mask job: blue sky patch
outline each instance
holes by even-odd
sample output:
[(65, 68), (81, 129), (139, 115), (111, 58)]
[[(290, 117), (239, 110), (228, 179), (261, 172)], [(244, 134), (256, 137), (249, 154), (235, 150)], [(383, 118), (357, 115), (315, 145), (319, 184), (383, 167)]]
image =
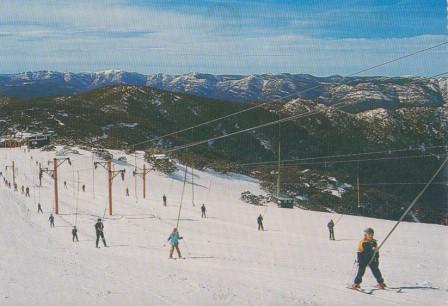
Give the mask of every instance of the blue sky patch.
[[(43, 69), (69, 71), (93, 71), (112, 68), (148, 73), (182, 73), (197, 71), (220, 74), (281, 73), (308, 73), (317, 75), (346, 74), (447, 40), (447, 2), (443, 0), (377, 0), (373, 1), (361, 0), (241, 1), (170, 0), (162, 1), (89, 0), (67, 1), (1, 0), (0, 5), (0, 72), (7, 73)], [(384, 67), (369, 73), (381, 75), (400, 75), (404, 74), (429, 75), (438, 73), (440, 68), (448, 66), (447, 46), (411, 59)]]

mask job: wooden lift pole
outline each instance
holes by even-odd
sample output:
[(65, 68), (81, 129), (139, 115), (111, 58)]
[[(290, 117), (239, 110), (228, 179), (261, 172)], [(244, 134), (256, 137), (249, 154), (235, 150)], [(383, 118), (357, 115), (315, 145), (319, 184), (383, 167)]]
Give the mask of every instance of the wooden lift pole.
[(42, 187), (42, 167), (40, 161), (39, 164), (39, 186)]
[(358, 168), (357, 173), (357, 196), (358, 208), (361, 208), (360, 199), (360, 192), (359, 177), (359, 163), (358, 161), (357, 168)]
[(280, 179), (281, 163), (281, 144), (279, 139), (278, 148), (278, 166), (277, 187), (277, 198), (279, 198), (280, 194), (280, 185), (281, 177)]
[(66, 160), (71, 166), (70, 158), (63, 158), (57, 159), (59, 158), (54, 158), (53, 161), (53, 169), (44, 168), (43, 169), (39, 163), (39, 174), (40, 186), (41, 184), (42, 175), (44, 172), (50, 175), (52, 175), (52, 177), (54, 181), (54, 192), (55, 210), (55, 214), (59, 214), (59, 209), (58, 188), (58, 176), (57, 171), (58, 167), (64, 163)]
[[(280, 174), (281, 168), (281, 126), (279, 123), (278, 128), (278, 167), (277, 171), (278, 171), (276, 191), (277, 193), (277, 198), (280, 203), (280, 194), (281, 188), (280, 184), (281, 180)], [(278, 119), (280, 120), (280, 115)]]
[(16, 184), (15, 181), (16, 181), (15, 178), (15, 161), (12, 161), (12, 165), (10, 166), (6, 165), (8, 166), (5, 167), (7, 171), (8, 168), (11, 168), (12, 169), (13, 185), (14, 191), (15, 189)]
[(143, 167), (143, 172), (142, 176), (143, 182), (143, 198), (146, 199), (146, 165), (144, 162)]
[(55, 206), (55, 214), (59, 214), (59, 210), (58, 195), (58, 178), (57, 174), (58, 162), (56, 158), (53, 161), (53, 168), (54, 184), (54, 188)]
[(109, 199), (109, 215), (112, 215), (112, 183), (113, 179), (112, 172), (112, 161), (110, 160), (108, 161), (107, 162), (108, 180)]
[(100, 165), (108, 172), (108, 184), (109, 204), (109, 215), (112, 215), (113, 211), (113, 206), (112, 189), (112, 185), (113, 179), (119, 174), (123, 175), (122, 176), (123, 181), (124, 179), (125, 170), (121, 170), (115, 171), (112, 168), (112, 160), (107, 160), (109, 161), (101, 162), (94, 162), (95, 170), (99, 164)]
[(138, 172), (136, 167), (134, 174), (134, 175), (138, 175), (142, 177), (143, 198), (145, 199), (146, 197), (146, 176), (151, 170), (151, 168), (146, 168), (146, 164), (144, 163), (143, 165), (142, 172)]
[(12, 161), (12, 165), (13, 179), (13, 185), (15, 186), (16, 181), (15, 180), (15, 161)]
[(195, 207), (195, 203), (194, 200), (195, 202), (194, 191), (194, 162), (192, 162), (191, 169), (191, 179), (192, 195), (192, 206)]

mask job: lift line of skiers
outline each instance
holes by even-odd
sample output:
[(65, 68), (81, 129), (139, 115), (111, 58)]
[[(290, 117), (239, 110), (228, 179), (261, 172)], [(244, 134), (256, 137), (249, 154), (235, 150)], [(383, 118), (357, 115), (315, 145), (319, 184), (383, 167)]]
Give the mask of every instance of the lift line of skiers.
[[(19, 191), (17, 182), (12, 185), (10, 181), (8, 181), (4, 176), (3, 180), (6, 187), (7, 186), (9, 188), (13, 187), (15, 192)], [(31, 197), (30, 194), (30, 188), (22, 185), (21, 188), (21, 194), (25, 195), (27, 197)], [(1, 174), (0, 177), (2, 176)]]
[[(383, 289), (386, 287), (379, 266), (379, 253), (375, 251), (378, 247), (378, 243), (374, 238), (374, 230), (371, 228), (367, 228), (364, 232), (364, 238), (358, 243), (357, 252), (357, 257), (356, 261), (358, 265), (358, 270), (351, 289), (358, 290), (365, 272), (368, 266), (378, 283), (377, 287)], [(167, 239), (170, 245), (169, 259), (173, 258), (173, 254), (176, 249), (178, 257), (181, 258), (181, 253), (179, 247), (179, 240), (183, 239), (175, 227)], [(101, 219), (99, 217), (95, 225), (96, 239), (96, 247), (99, 248), (99, 240), (101, 239), (105, 247), (107, 247), (106, 241), (104, 235), (104, 225)], [(335, 224), (333, 220), (331, 220), (327, 225), (329, 233), (329, 240), (335, 240), (334, 231)], [(258, 229), (260, 231), (264, 231), (263, 220), (263, 216), (260, 214), (257, 219)], [(76, 225), (72, 230), (72, 242), (79, 242)], [(21, 186), (21, 190), (24, 195), (30, 198), (29, 187)], [(204, 203), (201, 207), (201, 218), (206, 218), (206, 208)], [(54, 228), (55, 227), (53, 214), (50, 214), (49, 219), (50, 227)], [(167, 198), (165, 194), (162, 196), (163, 206), (167, 206)], [(4, 177), (3, 179), (6, 186), (11, 188), (11, 183)], [(37, 213), (44, 214), (40, 203), (38, 203), (38, 208)], [(18, 191), (17, 184), (14, 184), (14, 190)], [(129, 189), (126, 187), (126, 195), (129, 196)], [(82, 191), (85, 192), (85, 185), (82, 185)], [(67, 188), (66, 182), (64, 180), (64, 187)], [(4, 175), (0, 172), (0, 178)]]
[[(179, 242), (183, 238), (179, 236), (179, 233), (177, 232), (177, 228), (174, 228), (168, 239), (171, 246), (170, 255), (171, 259), (175, 249), (180, 259), (181, 258), (181, 254), (180, 250), (178, 246)], [(95, 225), (96, 239), (96, 247), (99, 248), (99, 242), (100, 237), (105, 247), (107, 247), (106, 241), (104, 235), (104, 225), (100, 217)], [(77, 234), (78, 231), (75, 225), (72, 230), (72, 241), (80, 242)], [(48, 220), (51, 228), (55, 227), (54, 219), (55, 221), (54, 215), (51, 213)], [(206, 209), (205, 204), (202, 204), (201, 209), (201, 218), (206, 218)], [(167, 198), (165, 193), (162, 198), (163, 204), (165, 206), (167, 206)], [(38, 202), (38, 208), (37, 213), (43, 214), (42, 206)], [(66, 185), (66, 182), (63, 183)]]
[[(104, 235), (104, 225), (101, 219), (102, 218), (98, 218), (96, 223), (94, 227), (95, 228), (96, 236), (96, 248), (99, 248), (99, 241), (101, 237), (101, 239), (104, 245), (104, 247), (107, 247), (106, 241)], [(73, 226), (72, 231), (72, 241), (75, 242), (79, 242), (78, 233), (77, 235), (78, 230), (76, 226)], [(48, 220), (51, 228), (55, 228), (55, 219), (53, 214), (51, 213)], [(40, 202), (38, 205), (38, 212), (43, 213), (41, 207)]]
[[(377, 242), (374, 238), (374, 230), (371, 228), (367, 228), (364, 232), (364, 238), (358, 243), (357, 252), (357, 256), (358, 270), (353, 284), (351, 288), (356, 290), (360, 289), (360, 285), (366, 269), (369, 267), (378, 283), (377, 287), (383, 290), (386, 286), (379, 268), (379, 253), (375, 252), (378, 246)], [(182, 257), (179, 247), (179, 240), (183, 239), (176, 228), (174, 228), (168, 238), (170, 246), (169, 258), (172, 259), (174, 251), (176, 251), (179, 258), (183, 258)], [(99, 241), (101, 237), (104, 247), (107, 247), (106, 241), (104, 235), (104, 225), (100, 217), (95, 225), (96, 239), (96, 247), (99, 248)], [(332, 219), (327, 225), (329, 232), (329, 236), (330, 240), (335, 240), (334, 235), (334, 229), (335, 225)], [(264, 231), (263, 220), (263, 216), (260, 214), (257, 220), (259, 231)], [(72, 240), (79, 242), (77, 234), (77, 229), (75, 225), (72, 230)], [(201, 207), (202, 218), (206, 218), (206, 211), (204, 203)], [(54, 228), (54, 217), (51, 213), (49, 218), (50, 226)], [(39, 202), (38, 211), (43, 212)], [(166, 195), (163, 196), (164, 204), (166, 204)]]

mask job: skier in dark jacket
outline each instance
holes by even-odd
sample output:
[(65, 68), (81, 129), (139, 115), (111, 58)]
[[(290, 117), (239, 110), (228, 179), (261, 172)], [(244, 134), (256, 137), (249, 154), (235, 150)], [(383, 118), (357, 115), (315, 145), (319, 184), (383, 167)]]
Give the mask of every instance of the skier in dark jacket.
[(43, 214), (43, 211), (40, 203), (38, 203), (38, 208), (37, 213), (39, 213)]
[(379, 269), (379, 253), (375, 252), (378, 246), (377, 241), (373, 238), (374, 234), (374, 230), (371, 228), (367, 228), (364, 232), (365, 234), (363, 240), (360, 241), (358, 245), (357, 259), (358, 265), (358, 271), (352, 287), (354, 289), (360, 288), (360, 285), (367, 266), (369, 266), (372, 272), (378, 283), (378, 287), (382, 289), (386, 287), (384, 280), (381, 273)]
[(104, 235), (104, 225), (99, 217), (96, 224), (95, 223), (96, 239), (96, 246), (98, 249), (99, 245), (98, 247), (100, 236), (102, 240), (105, 247), (107, 247)]
[(55, 227), (54, 222), (54, 217), (51, 213), (49, 217), (50, 227), (54, 227), (53, 228)]
[(29, 187), (26, 187), (26, 192), (25, 193), (26, 197), (30, 197), (30, 191)]
[(72, 241), (75, 242), (75, 238), (78, 243), (79, 241), (77, 233), (77, 229), (75, 225), (72, 230)]
[(162, 198), (163, 198), (163, 205), (166, 206), (167, 206), (167, 198), (165, 194), (164, 194)]
[(329, 231), (329, 239), (331, 240), (335, 240), (334, 235), (334, 227), (335, 225), (333, 220), (331, 219), (329, 223), (327, 224)]
[(201, 216), (202, 218), (206, 218), (206, 208), (204, 203), (201, 207), (201, 211), (202, 215)]
[(263, 218), (261, 214), (260, 214), (257, 219), (258, 227), (259, 232), (260, 230), (264, 231), (263, 220)]

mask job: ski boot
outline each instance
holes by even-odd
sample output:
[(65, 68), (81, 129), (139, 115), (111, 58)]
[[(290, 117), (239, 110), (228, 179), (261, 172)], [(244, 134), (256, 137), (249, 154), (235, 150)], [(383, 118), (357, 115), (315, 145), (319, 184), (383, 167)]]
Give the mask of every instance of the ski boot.
[(386, 288), (386, 284), (383, 282), (379, 283), (378, 284), (376, 287), (380, 289), (385, 289)]

